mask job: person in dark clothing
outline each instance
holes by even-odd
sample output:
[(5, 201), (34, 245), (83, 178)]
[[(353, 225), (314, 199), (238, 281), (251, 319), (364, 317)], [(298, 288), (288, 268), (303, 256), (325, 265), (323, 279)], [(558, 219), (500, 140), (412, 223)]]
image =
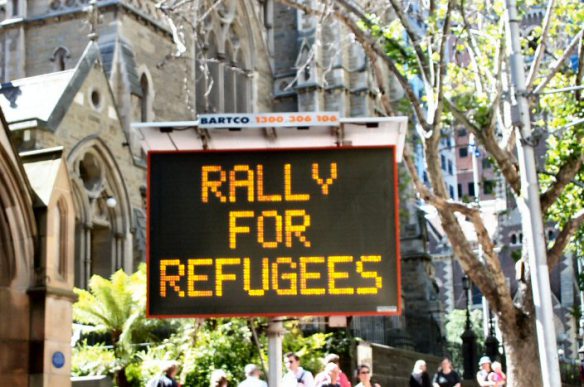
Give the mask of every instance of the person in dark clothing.
[(444, 358), (441, 363), (441, 367), (437, 370), (439, 371), (434, 375), (433, 382), (433, 387), (461, 387), (461, 381), (460, 377), (453, 368), (451, 362), (448, 358)]
[(160, 387), (179, 387), (179, 385), (176, 381), (175, 378), (179, 370), (179, 366), (177, 362), (172, 361), (166, 364), (163, 369), (163, 374), (158, 378), (151, 381), (147, 386)]
[(409, 387), (432, 387), (432, 383), (429, 375), (427, 372), (427, 366), (425, 360), (417, 360), (415, 364), (412, 372), (410, 376)]

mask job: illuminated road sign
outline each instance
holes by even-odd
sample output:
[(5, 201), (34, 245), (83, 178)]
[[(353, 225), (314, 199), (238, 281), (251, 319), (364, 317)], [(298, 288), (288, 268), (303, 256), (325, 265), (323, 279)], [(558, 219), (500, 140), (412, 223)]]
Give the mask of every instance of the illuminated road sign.
[(394, 147), (208, 151), (188, 152), (149, 152), (148, 241), (148, 315), (156, 317), (207, 316), (374, 314), (398, 314), (400, 310), (397, 173)]

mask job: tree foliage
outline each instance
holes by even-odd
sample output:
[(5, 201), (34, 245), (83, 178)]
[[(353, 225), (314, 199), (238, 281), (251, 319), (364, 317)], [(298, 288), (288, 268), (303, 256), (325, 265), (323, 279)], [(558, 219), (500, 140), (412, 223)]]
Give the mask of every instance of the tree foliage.
[(76, 322), (87, 325), (86, 331), (106, 334), (113, 348), (113, 352), (116, 364), (113, 368), (118, 385), (122, 386), (127, 385), (125, 370), (126, 366), (131, 362), (136, 352), (136, 348), (133, 344), (142, 340), (148, 333), (150, 324), (145, 318), (145, 270), (143, 266), (138, 272), (128, 275), (121, 270), (113, 274), (110, 280), (97, 275), (92, 276), (89, 283), (89, 290), (75, 289), (78, 299), (73, 308), (73, 317)]
[[(91, 346), (84, 339), (73, 348), (73, 376), (104, 375), (114, 376), (117, 386), (142, 386), (153, 377), (160, 374), (166, 361), (175, 360), (182, 365), (179, 377), (184, 387), (208, 385), (211, 371), (221, 368), (227, 373), (231, 386), (245, 379), (244, 368), (246, 364), (253, 363), (261, 366), (267, 364), (267, 319), (245, 319), (241, 318), (161, 320), (145, 318), (145, 295), (146, 285), (145, 268), (140, 266), (140, 270), (130, 276), (119, 270), (109, 280), (99, 276), (91, 277), (88, 290), (75, 289), (79, 299), (73, 308), (75, 322), (86, 324), (84, 329), (85, 335), (90, 335), (97, 344)], [(297, 319), (286, 323), (287, 332), (283, 345), (284, 350), (298, 353), (302, 358), (303, 366), (314, 372), (320, 371), (324, 354), (330, 352), (343, 353), (348, 343), (347, 338), (334, 339), (333, 334), (317, 333), (304, 336)]]
[[(510, 76), (509, 49), (504, 1), (460, 0), (402, 1), (388, 0), (392, 14), (380, 13), (384, 8), (382, 2), (318, 1), (314, 3), (280, 0), (286, 4), (318, 17), (325, 24), (328, 18), (339, 20), (364, 48), (379, 86), (384, 84), (384, 69), (402, 87), (417, 137), (422, 143), (430, 185), (426, 186), (418, 175), (411, 147), (405, 146), (404, 159), (419, 197), (436, 208), (455, 255), (464, 270), (485, 296), (496, 315), (505, 340), (511, 385), (539, 386), (541, 382), (539, 374), (529, 371), (538, 361), (530, 276), (521, 277), (518, 294), (512, 294), (503, 271), (496, 241), (489, 235), (479, 207), (450, 199), (440, 161), (440, 145), (442, 137), (459, 128), (464, 128), (473, 135), (505, 181), (510, 197), (519, 205), (523, 199), (516, 145), (541, 146), (546, 141), (544, 162), (540, 163), (541, 193), (540, 203), (546, 220), (557, 223), (557, 237), (548, 243), (548, 265), (553, 268), (577, 233), (581, 233), (584, 216), (582, 194), (583, 153), (582, 90), (548, 93), (554, 89), (581, 86), (584, 70), (582, 30), (584, 10), (579, 0), (522, 1), (519, 8), (524, 19), (538, 25), (523, 25), (522, 47), (527, 58), (527, 90), (536, 135), (524, 140), (513, 117), (513, 82)], [(471, 221), (483, 253), (481, 260), (476, 252), (476, 244), (468, 241), (463, 232), (463, 221)], [(383, 98), (385, 114), (392, 115), (398, 105)], [(422, 94), (416, 91), (414, 83), (422, 84)], [(526, 16), (539, 11), (544, 18)], [(529, 273), (528, 262), (520, 262)]]

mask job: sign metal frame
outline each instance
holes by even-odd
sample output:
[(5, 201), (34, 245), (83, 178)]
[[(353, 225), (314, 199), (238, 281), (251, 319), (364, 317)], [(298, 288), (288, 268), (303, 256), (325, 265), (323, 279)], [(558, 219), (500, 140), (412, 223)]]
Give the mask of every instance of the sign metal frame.
[[(229, 149), (174, 151), (151, 151), (148, 156), (147, 215), (147, 298), (147, 306), (146, 315), (150, 318), (194, 318), (231, 317), (264, 316), (269, 317), (285, 315), (290, 316), (332, 316), (336, 315), (345, 316), (349, 315), (360, 316), (383, 315), (401, 315), (403, 307), (401, 297), (402, 293), (401, 286), (401, 265), (399, 227), (399, 201), (397, 155), (397, 145), (382, 145), (377, 146), (333, 147), (295, 148), (292, 149), (282, 148), (238, 149)], [(324, 312), (300, 312), (296, 311), (286, 312), (281, 311), (261, 313), (226, 313), (200, 314), (195, 312), (184, 314), (180, 313), (174, 314), (152, 314), (150, 308), (151, 254), (151, 200), (151, 157), (150, 153), (155, 154), (199, 153), (234, 152), (245, 152), (254, 153), (297, 151), (309, 152), (323, 150), (345, 150), (349, 151), (359, 149), (388, 149), (393, 148), (393, 171), (394, 209), (395, 221), (394, 228), (395, 247), (396, 281), (397, 305), (389, 307), (388, 310), (373, 310), (333, 312), (328, 311)], [(303, 296), (286, 296), (290, 298), (282, 297), (282, 301), (292, 301)], [(325, 300), (332, 296), (320, 295)]]

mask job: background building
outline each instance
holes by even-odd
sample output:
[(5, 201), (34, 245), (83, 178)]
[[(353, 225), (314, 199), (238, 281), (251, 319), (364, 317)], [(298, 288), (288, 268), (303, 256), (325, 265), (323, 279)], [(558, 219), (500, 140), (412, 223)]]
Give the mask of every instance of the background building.
[[(6, 160), (13, 164), (15, 179), (27, 180), (19, 166), (28, 155), (49, 147), (62, 146), (62, 172), (71, 196), (67, 203), (67, 232), (71, 232), (65, 288), (86, 287), (91, 274), (107, 276), (120, 268), (131, 272), (144, 258), (145, 213), (144, 204), (147, 145), (140, 130), (129, 125), (136, 121), (193, 121), (199, 113), (230, 112), (337, 111), (343, 116), (374, 116), (379, 113), (380, 97), (398, 98), (401, 92), (387, 73), (385, 85), (374, 82), (370, 64), (363, 50), (336, 20), (318, 19), (269, 0), (258, 2), (246, 0), (224, 0), (215, 8), (204, 2), (183, 12), (193, 18), (193, 24), (180, 23), (181, 9), (171, 13), (167, 3), (160, 6), (147, 0), (103, 0), (89, 3), (85, 0), (0, 0), (0, 106), (7, 116), (3, 147), (12, 151)], [(373, 341), (437, 354), (442, 353), (441, 309), (427, 245), (426, 230), (409, 192), (404, 191), (402, 233), (403, 280), (404, 316), (388, 318), (354, 318), (351, 325), (357, 335)], [(34, 378), (34, 374), (51, 374), (51, 350), (37, 351), (31, 343), (53, 341), (50, 330), (70, 323), (70, 310), (58, 321), (44, 320), (46, 329), (19, 338), (23, 347), (31, 348), (36, 357), (13, 364), (13, 356), (0, 356), (0, 378), (16, 369), (20, 379), (14, 385), (58, 385), (45, 378)], [(27, 263), (27, 280), (34, 273), (32, 242), (45, 229), (34, 224), (33, 193), (21, 191), (25, 183), (11, 185), (22, 202), (19, 218), (23, 247), (12, 255), (8, 268)], [(30, 317), (33, 282), (22, 281), (18, 295), (21, 308), (10, 325), (30, 326), (38, 322)], [(59, 371), (65, 374), (70, 364), (69, 350), (62, 350), (66, 366)], [(0, 333), (0, 345), (7, 346), (12, 336)], [(451, 186), (456, 197), (456, 175), (453, 168)], [(12, 302), (1, 298), (0, 310)], [(432, 332), (427, 338), (417, 334), (422, 330)], [(205, 136), (204, 130), (187, 135)], [(59, 341), (71, 332), (62, 330)], [(445, 164), (446, 169), (454, 159), (450, 156)]]

